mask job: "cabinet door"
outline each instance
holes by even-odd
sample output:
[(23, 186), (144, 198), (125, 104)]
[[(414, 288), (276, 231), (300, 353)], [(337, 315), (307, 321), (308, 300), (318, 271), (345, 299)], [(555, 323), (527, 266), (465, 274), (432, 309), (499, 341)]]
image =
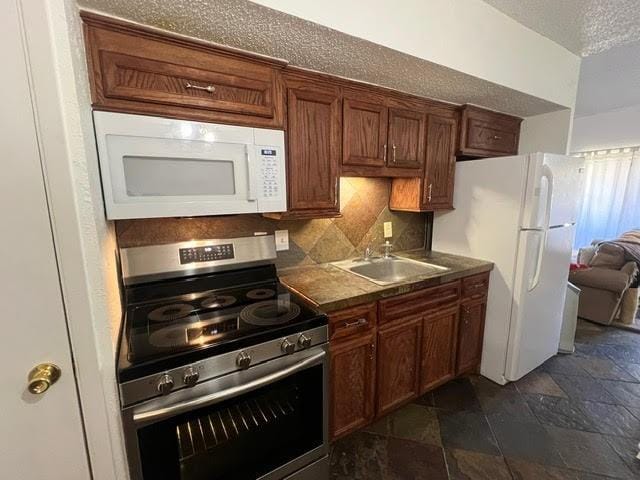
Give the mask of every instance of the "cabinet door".
[(388, 153), (387, 165), (390, 167), (421, 168), (424, 164), (425, 122), (425, 114), (417, 111), (395, 109), (391, 108), (389, 112)]
[(326, 213), (339, 213), (339, 203), (338, 192), (341, 134), (342, 135), (339, 93), (309, 87), (288, 89), (288, 210), (293, 212)]
[(420, 343), (422, 323), (422, 318), (418, 317), (408, 321), (401, 321), (380, 330), (378, 335), (377, 382), (378, 387), (377, 408), (377, 415), (382, 416), (397, 406), (417, 396), (419, 388), (419, 377), (418, 373), (419, 367)]
[(167, 35), (147, 32), (143, 27), (127, 25), (86, 12), (82, 14), (85, 25), (85, 37), (93, 104), (97, 109), (226, 123), (280, 128), (284, 128), (284, 102), (281, 76), (282, 62), (268, 62), (257, 57), (232, 53), (228, 49), (212, 47)]
[(382, 102), (356, 100), (344, 97), (344, 112), (343, 116), (344, 126), (343, 153), (343, 164), (348, 165), (377, 166), (385, 166), (387, 147), (387, 108)]
[(330, 385), (331, 389), (330, 420), (331, 438), (333, 439), (346, 434), (367, 424), (374, 418), (375, 372), (376, 357), (375, 352), (375, 331), (365, 335), (359, 336), (355, 339), (338, 341), (330, 345)]
[(475, 299), (464, 301), (461, 306), (461, 310), (459, 326), (457, 363), (456, 373), (459, 374), (475, 370), (481, 361), (483, 343), (484, 325), (486, 310), (486, 298)]
[(428, 119), (425, 171), (423, 190), (423, 203), (426, 209), (453, 208), (453, 195), (455, 168), (456, 120), (452, 118), (430, 115)]
[(432, 312), (425, 315), (423, 322), (420, 379), (420, 394), (425, 392), (455, 377), (456, 371), (456, 360), (458, 313), (458, 304), (446, 309)]

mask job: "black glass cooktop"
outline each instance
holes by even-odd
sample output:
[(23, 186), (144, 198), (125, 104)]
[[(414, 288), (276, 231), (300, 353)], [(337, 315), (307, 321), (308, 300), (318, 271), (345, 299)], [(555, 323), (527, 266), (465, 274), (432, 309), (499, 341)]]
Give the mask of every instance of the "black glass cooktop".
[[(234, 288), (218, 288), (224, 283), (225, 275), (220, 274), (129, 289), (119, 364), (120, 381), (125, 381), (214, 355), (245, 347), (327, 323), (326, 317), (308, 305), (298, 296), (285, 287), (265, 269), (255, 269), (243, 280), (256, 280)], [(236, 277), (226, 276), (228, 280), (241, 280)]]

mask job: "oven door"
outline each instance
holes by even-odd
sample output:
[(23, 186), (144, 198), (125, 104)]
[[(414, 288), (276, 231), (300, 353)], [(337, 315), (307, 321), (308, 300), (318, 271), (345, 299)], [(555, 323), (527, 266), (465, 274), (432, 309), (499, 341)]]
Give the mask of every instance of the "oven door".
[[(305, 351), (301, 351), (240, 371), (125, 409), (124, 422), (132, 479), (139, 480), (204, 480), (281, 479), (298, 471), (327, 456), (328, 450), (327, 393), (327, 344)], [(312, 478), (305, 474), (300, 474), (300, 478)]]
[[(94, 118), (106, 210), (108, 219), (167, 217), (251, 213), (260, 212), (262, 198), (268, 193), (273, 195), (273, 187), (269, 184), (270, 192), (263, 192), (261, 175), (270, 157), (259, 155), (263, 150), (279, 160), (284, 155), (284, 132), (263, 129), (261, 139), (275, 143), (259, 150), (255, 146), (256, 128), (214, 124), (117, 113), (96, 111)], [(277, 169), (269, 164), (270, 171)]]

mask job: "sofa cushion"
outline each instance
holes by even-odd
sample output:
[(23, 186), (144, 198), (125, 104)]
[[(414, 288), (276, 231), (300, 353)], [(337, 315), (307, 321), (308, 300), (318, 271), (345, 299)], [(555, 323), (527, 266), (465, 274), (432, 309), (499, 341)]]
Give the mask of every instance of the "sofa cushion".
[(578, 270), (570, 272), (569, 277), (569, 281), (579, 287), (590, 287), (618, 293), (622, 293), (628, 287), (631, 280), (628, 274), (622, 271), (599, 267), (595, 267), (585, 270)]
[(588, 264), (593, 267), (597, 267), (620, 270), (626, 262), (625, 259), (625, 252), (623, 248), (617, 245), (606, 243), (599, 246), (594, 256)]

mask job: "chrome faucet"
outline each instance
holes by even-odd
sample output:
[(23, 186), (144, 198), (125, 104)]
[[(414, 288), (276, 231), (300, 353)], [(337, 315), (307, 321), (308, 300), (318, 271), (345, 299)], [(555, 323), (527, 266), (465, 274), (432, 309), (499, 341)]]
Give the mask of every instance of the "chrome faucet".
[(363, 260), (367, 261), (371, 259), (373, 255), (373, 249), (370, 243), (365, 248), (363, 254)]
[(387, 259), (392, 257), (391, 253), (390, 253), (393, 247), (393, 244), (388, 241), (390, 240), (386, 240), (384, 244), (380, 245), (383, 250), (383, 258)]

